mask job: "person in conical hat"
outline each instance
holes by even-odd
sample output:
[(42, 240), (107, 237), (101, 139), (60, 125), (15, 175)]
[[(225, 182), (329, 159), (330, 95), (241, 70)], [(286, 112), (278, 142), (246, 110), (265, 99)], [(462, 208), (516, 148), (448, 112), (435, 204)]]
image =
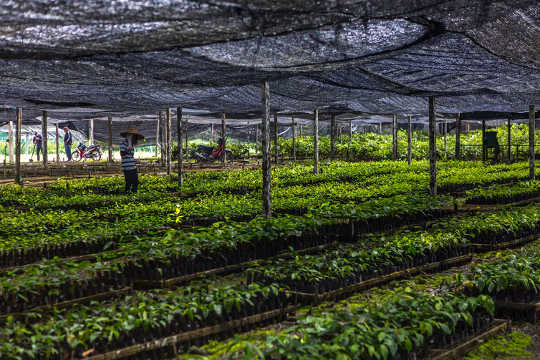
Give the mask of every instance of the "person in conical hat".
[(124, 139), (120, 146), (120, 153), (122, 161), (122, 169), (125, 179), (125, 186), (126, 192), (137, 192), (138, 184), (138, 174), (134, 156), (134, 149), (139, 140), (143, 140), (144, 136), (138, 133), (137, 128), (129, 128), (128, 130), (120, 133), (120, 134)]

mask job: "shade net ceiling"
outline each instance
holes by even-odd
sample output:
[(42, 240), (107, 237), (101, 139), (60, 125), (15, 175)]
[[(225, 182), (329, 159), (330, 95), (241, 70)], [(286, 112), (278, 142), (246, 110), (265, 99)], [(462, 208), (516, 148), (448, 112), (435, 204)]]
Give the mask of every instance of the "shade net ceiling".
[(33, 122), (43, 109), (65, 111), (54, 116), (63, 120), (73, 120), (110, 115), (117, 117), (154, 114), (160, 109), (179, 106), (205, 110), (217, 119), (222, 111), (233, 119), (261, 117), (261, 81), (270, 81), (272, 112), (308, 112), (317, 107), (324, 113), (427, 115), (427, 96), (436, 96), (437, 111), (442, 114), (486, 112), (525, 112), (531, 104), (540, 105), (540, 6), (533, 0), (466, 0), (450, 1), (428, 0), (342, 0), (338, 1), (274, 0), (187, 1), (175, 0), (7, 0), (0, 2), (0, 103), (7, 107), (6, 116), (12, 116), (11, 107), (24, 107), (24, 122)]

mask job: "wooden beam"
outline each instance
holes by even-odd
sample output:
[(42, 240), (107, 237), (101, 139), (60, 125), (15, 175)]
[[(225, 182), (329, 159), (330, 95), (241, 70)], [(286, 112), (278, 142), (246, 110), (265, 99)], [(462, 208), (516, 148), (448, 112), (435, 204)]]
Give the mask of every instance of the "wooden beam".
[(56, 140), (56, 162), (59, 163), (60, 161), (60, 157), (59, 153), (60, 145), (59, 127), (58, 123), (55, 124)]
[(455, 158), (459, 160), (461, 157), (461, 118), (460, 113), (456, 113), (456, 133), (455, 152)]
[(529, 177), (531, 180), (535, 180), (535, 106), (530, 104), (529, 109)]
[(296, 123), (293, 115), (292, 118), (292, 156), (294, 161), (296, 161)]
[(13, 121), (10, 120), (8, 123), (8, 144), (9, 162), (12, 163), (13, 163), (14, 158), (13, 149), (13, 141), (14, 143), (13, 136)]
[(112, 121), (112, 116), (108, 116), (108, 123), (107, 121), (108, 127), (108, 162), (111, 163), (113, 162), (113, 138)]
[(507, 147), (508, 145), (507, 151), (507, 155), (508, 161), (510, 164), (512, 160), (511, 155), (511, 120), (509, 117), (507, 120)]
[(22, 122), (22, 109), (17, 107), (16, 112), (16, 125), (15, 148), (15, 182), (18, 184), (22, 184), (21, 167), (21, 144)]
[(46, 170), (48, 167), (48, 147), (47, 149), (48, 141), (48, 137), (47, 128), (48, 124), (47, 113), (48, 112), (44, 111), (42, 113), (42, 156), (43, 166)]
[(484, 120), (482, 120), (482, 160), (483, 162), (487, 161), (487, 156), (486, 139), (486, 121)]
[(222, 161), (223, 165), (225, 165), (226, 159), (226, 114), (224, 113), (222, 113), (221, 130), (221, 135), (223, 147), (223, 152)]
[(382, 134), (382, 120), (379, 124), (379, 134)]
[(336, 118), (335, 114), (331, 114), (330, 133), (330, 158), (333, 159), (335, 158), (335, 144), (336, 122)]
[(212, 144), (215, 143), (214, 129), (214, 125), (212, 122), (210, 130), (211, 134), (210, 132), (211, 136), (211, 141), (210, 141)]
[(266, 219), (270, 218), (272, 214), (271, 203), (271, 174), (270, 151), (270, 93), (268, 81), (264, 81), (262, 88), (262, 94), (263, 116), (261, 125), (262, 135), (262, 166), (263, 188), (262, 194), (263, 212)]
[(318, 175), (319, 169), (319, 149), (318, 138), (319, 116), (319, 112), (317, 108), (314, 111), (314, 125), (313, 129), (314, 143), (314, 165), (313, 172)]
[(278, 117), (277, 113), (274, 113), (274, 163), (277, 165), (279, 161), (279, 151), (278, 132)]
[(436, 164), (436, 143), (435, 130), (436, 126), (435, 105), (434, 97), (430, 95), (429, 100), (429, 149), (430, 171), (430, 195), (437, 195), (437, 184), (436, 177), (437, 173)]
[(172, 138), (171, 135), (171, 109), (167, 107), (166, 114), (166, 167), (167, 175), (171, 175), (172, 170), (171, 153), (172, 152), (171, 143)]
[(412, 161), (412, 116), (408, 116), (408, 126), (407, 130), (408, 140), (407, 153), (407, 157), (408, 165), (411, 165)]
[[(178, 148), (178, 187), (182, 188), (183, 184), (183, 150), (181, 144), (182, 144), (183, 126), (182, 115), (183, 117), (183, 111), (182, 107), (177, 107), (177, 124)], [(187, 148), (187, 135), (186, 137), (186, 150)]]
[(397, 138), (398, 134), (398, 126), (397, 115), (395, 114), (393, 115), (392, 126), (392, 160), (397, 160), (398, 156), (398, 142)]

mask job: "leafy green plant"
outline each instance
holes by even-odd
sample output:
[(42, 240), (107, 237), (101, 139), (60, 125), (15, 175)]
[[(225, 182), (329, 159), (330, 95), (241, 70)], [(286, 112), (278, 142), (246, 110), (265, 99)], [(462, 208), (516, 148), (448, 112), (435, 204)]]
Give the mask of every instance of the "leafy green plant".
[(341, 308), (334, 308), (301, 318), (298, 323), (284, 330), (270, 331), (254, 338), (237, 337), (224, 346), (225, 354), (211, 354), (207, 356), (183, 355), (186, 359), (247, 359), (255, 351), (264, 355), (264, 359), (304, 359), (309, 358), (332, 359), (396, 359), (426, 356), (432, 347), (451, 346), (469, 335), (486, 328), (491, 323), (494, 306), (493, 301), (487, 296), (467, 297), (449, 294), (441, 296), (415, 292), (410, 289), (398, 289), (387, 293), (384, 297), (361, 306)]
[(210, 286), (203, 283), (190, 286), (173, 291), (160, 291), (138, 292), (119, 299), (106, 302), (93, 302), (88, 305), (81, 305), (71, 309), (56, 309), (50, 314), (45, 315), (28, 313), (25, 321), (9, 317), (0, 331), (0, 358), (8, 359), (55, 357), (62, 358), (75, 355), (80, 357), (83, 352), (91, 349), (94, 354), (162, 337), (166, 334), (182, 332), (216, 324), (227, 320), (245, 317), (257, 313), (281, 308), (287, 304), (287, 297), (276, 285), (262, 286), (255, 284), (245, 286), (233, 285)]

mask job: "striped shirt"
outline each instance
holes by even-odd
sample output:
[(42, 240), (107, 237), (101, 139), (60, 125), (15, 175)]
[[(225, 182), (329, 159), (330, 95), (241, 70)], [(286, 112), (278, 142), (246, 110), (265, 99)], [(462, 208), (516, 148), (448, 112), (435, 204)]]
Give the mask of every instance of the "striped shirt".
[(72, 144), (72, 135), (70, 131), (68, 130), (69, 131), (65, 132), (64, 139), (64, 144), (71, 146)]
[(136, 170), (136, 165), (134, 157), (134, 150), (132, 146), (128, 151), (129, 144), (128, 141), (127, 137), (121, 144), (120, 147), (120, 153), (122, 161), (122, 171), (131, 171)]

